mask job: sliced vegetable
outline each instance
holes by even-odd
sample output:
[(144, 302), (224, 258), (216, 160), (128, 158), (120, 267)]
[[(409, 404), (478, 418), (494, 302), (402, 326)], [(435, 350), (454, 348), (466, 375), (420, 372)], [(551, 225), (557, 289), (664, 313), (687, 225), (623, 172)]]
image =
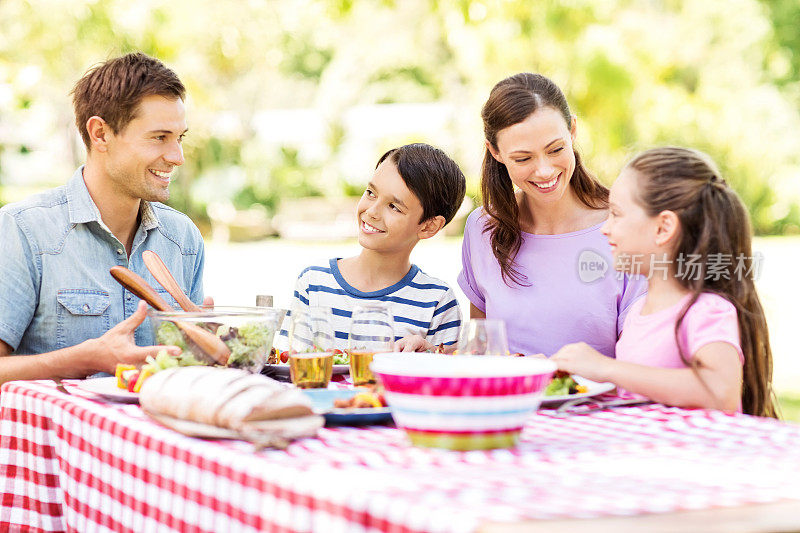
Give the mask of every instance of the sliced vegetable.
[(130, 392), (134, 392), (134, 388), (139, 377), (141, 371), (136, 370), (132, 372), (134, 373), (129, 374), (127, 378), (127, 390)]
[(145, 380), (149, 378), (153, 373), (148, 369), (141, 369), (143, 370), (139, 373), (134, 385), (132, 392), (139, 393)]
[(121, 389), (127, 389), (127, 382), (123, 378), (123, 372), (128, 371), (134, 370), (137, 368), (133, 365), (117, 363), (115, 370), (115, 376), (117, 379), (117, 387)]

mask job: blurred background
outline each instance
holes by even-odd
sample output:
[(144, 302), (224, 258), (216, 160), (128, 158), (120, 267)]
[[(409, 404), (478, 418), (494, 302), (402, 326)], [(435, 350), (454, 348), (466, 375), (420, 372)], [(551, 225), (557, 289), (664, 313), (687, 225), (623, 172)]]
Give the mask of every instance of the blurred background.
[(776, 384), (787, 412), (800, 412), (797, 307), (800, 292), (795, 273), (800, 258), (800, 64), (800, 4), (795, 0), (730, 0), (723, 2), (664, 0), (232, 0), (112, 1), (92, 0), (7, 0), (0, 3), (0, 206), (66, 181), (86, 155), (74, 125), (69, 92), (89, 66), (135, 49), (156, 56), (177, 72), (188, 89), (185, 164), (175, 175), (170, 203), (193, 218), (208, 239), (207, 291), (221, 303), (253, 304), (256, 293), (275, 294), (276, 304), (287, 304), (296, 275), (306, 264), (356, 252), (354, 206), (381, 153), (406, 142), (428, 142), (444, 149), (460, 164), (468, 179), (468, 200), (446, 235), (415, 250), (416, 264), (453, 285), (460, 266), (460, 236), (466, 214), (476, 205), (483, 140), (479, 111), (494, 83), (518, 71), (542, 72), (562, 87), (578, 120), (578, 145), (589, 167), (608, 185), (628, 158), (641, 149), (665, 143), (693, 146), (708, 152), (748, 205), (764, 262), (759, 286), (769, 318), (776, 359)]

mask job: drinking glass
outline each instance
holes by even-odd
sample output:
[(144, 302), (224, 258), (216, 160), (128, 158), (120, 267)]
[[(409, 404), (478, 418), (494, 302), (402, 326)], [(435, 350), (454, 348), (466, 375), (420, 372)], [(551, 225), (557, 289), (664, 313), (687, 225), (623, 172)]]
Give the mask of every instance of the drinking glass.
[(457, 353), (461, 355), (509, 355), (509, 350), (506, 331), (505, 322), (499, 319), (471, 319), (462, 325), (457, 346)]
[(326, 388), (332, 378), (334, 337), (330, 309), (315, 307), (305, 309), (292, 311), (289, 338), (290, 353), (289, 358), (290, 376), (293, 383), (300, 388)]
[(394, 326), (391, 312), (387, 306), (375, 304), (358, 306), (353, 309), (348, 341), (350, 362), (350, 370), (354, 385), (358, 386), (376, 383), (375, 378), (369, 367), (375, 353), (390, 352), (394, 350)]

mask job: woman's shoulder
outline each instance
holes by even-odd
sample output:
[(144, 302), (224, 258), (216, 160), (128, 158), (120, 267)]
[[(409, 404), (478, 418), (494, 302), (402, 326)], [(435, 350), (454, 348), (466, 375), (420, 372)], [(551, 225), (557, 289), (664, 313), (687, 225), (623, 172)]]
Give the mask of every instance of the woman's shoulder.
[(477, 236), (481, 235), (485, 232), (489, 220), (489, 216), (483, 206), (479, 206), (470, 213), (467, 218), (464, 231), (465, 235), (469, 235), (471, 234)]
[(488, 216), (483, 206), (479, 206), (470, 213), (467, 218), (467, 225), (473, 225), (481, 219), (485, 220)]

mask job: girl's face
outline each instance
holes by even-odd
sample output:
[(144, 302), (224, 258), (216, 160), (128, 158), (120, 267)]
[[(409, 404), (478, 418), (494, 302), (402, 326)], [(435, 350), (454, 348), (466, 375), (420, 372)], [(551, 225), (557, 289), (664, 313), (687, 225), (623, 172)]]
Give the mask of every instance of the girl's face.
[(664, 250), (655, 243), (658, 230), (658, 217), (650, 217), (638, 201), (638, 185), (639, 173), (631, 168), (625, 167), (610, 189), (609, 206), (609, 217), (600, 230), (608, 238), (617, 269), (635, 274), (649, 275), (651, 264), (654, 258), (660, 258), (658, 253)]
[(574, 118), (568, 126), (560, 112), (549, 106), (537, 110), (521, 122), (508, 127), (497, 133), (497, 150), (487, 141), (487, 147), (494, 158), (499, 162), (505, 165), (513, 184), (537, 203), (551, 203), (560, 200), (568, 189), (569, 183), (575, 168), (575, 158), (573, 147), (576, 130), (576, 122)]

